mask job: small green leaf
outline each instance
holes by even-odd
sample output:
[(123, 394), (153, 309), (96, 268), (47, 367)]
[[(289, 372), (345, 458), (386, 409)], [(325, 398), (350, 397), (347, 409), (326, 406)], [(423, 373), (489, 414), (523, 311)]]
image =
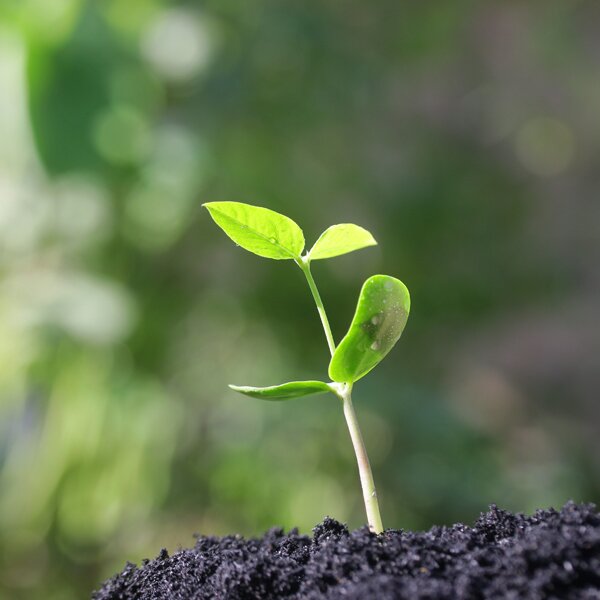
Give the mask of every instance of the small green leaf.
[(329, 258), (341, 255), (370, 246), (378, 244), (371, 233), (362, 227), (352, 224), (338, 224), (330, 227), (322, 233), (311, 249), (308, 255), (309, 260), (313, 260)]
[(303, 232), (295, 222), (287, 217), (269, 209), (236, 202), (210, 202), (204, 204), (213, 219), (236, 244), (253, 253), (263, 257), (274, 259), (298, 259), (303, 251), (305, 242)]
[(257, 387), (229, 385), (230, 388), (240, 393), (256, 398), (268, 400), (286, 400), (304, 396), (329, 392), (333, 392), (333, 389), (326, 383), (318, 381), (294, 381), (275, 386), (265, 387)]
[(333, 381), (351, 383), (361, 378), (377, 365), (390, 351), (401, 335), (407, 321), (410, 309), (410, 296), (407, 288), (400, 280), (386, 275), (375, 275), (366, 280), (361, 290), (355, 314), (347, 334), (342, 340), (333, 355), (329, 367), (329, 376)]

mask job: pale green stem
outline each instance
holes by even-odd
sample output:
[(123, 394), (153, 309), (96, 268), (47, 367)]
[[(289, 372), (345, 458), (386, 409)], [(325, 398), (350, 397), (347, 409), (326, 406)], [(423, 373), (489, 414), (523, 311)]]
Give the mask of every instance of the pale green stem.
[(324, 306), (316, 285), (311, 273), (309, 261), (302, 258), (296, 261), (298, 265), (302, 270), (306, 278), (315, 302), (323, 327), (331, 355), (333, 356), (335, 349), (335, 344)]
[[(344, 413), (357, 460), (359, 473), (367, 517), (370, 530), (377, 534), (383, 531), (377, 495), (370, 464), (352, 402), (351, 393), (352, 386), (348, 384), (334, 384), (337, 386), (336, 393), (343, 402)], [(310, 270), (310, 261), (303, 257), (295, 261), (305, 275), (317, 307), (318, 312), (321, 320), (331, 355), (335, 353), (335, 344), (324, 306)]]
[(344, 413), (356, 456), (366, 512), (370, 530), (377, 534), (381, 533), (383, 529), (380, 513), (377, 495), (370, 464), (352, 402), (350, 386), (341, 395), (343, 402)]

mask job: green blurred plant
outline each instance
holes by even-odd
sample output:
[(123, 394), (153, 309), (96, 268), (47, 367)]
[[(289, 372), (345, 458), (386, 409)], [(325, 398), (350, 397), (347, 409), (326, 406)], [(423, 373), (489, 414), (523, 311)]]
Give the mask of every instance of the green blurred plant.
[(308, 252), (304, 253), (305, 241), (303, 232), (293, 220), (269, 209), (236, 202), (212, 202), (204, 204), (215, 222), (236, 244), (257, 255), (277, 260), (293, 260), (304, 273), (316, 304), (331, 354), (328, 373), (332, 381), (295, 381), (267, 387), (258, 387), (229, 385), (233, 390), (252, 397), (268, 400), (284, 400), (321, 393), (332, 393), (342, 401), (344, 413), (356, 456), (369, 528), (377, 534), (383, 531), (377, 496), (370, 464), (352, 401), (352, 385), (376, 366), (390, 351), (401, 335), (408, 318), (410, 307), (410, 296), (407, 288), (399, 279), (385, 275), (375, 275), (366, 280), (361, 290), (353, 320), (347, 333), (337, 347), (334, 340), (324, 306), (310, 269), (311, 261), (334, 257), (377, 244), (372, 235), (365, 229), (353, 224), (338, 224), (327, 229)]

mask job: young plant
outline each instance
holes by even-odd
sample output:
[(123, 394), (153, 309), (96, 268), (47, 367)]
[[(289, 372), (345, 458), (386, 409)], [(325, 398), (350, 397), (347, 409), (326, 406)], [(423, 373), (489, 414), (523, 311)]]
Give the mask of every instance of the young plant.
[(366, 280), (360, 292), (356, 310), (348, 331), (336, 347), (323, 303), (311, 272), (311, 261), (330, 258), (377, 244), (368, 231), (354, 224), (333, 225), (323, 232), (310, 250), (303, 254), (305, 243), (303, 232), (292, 219), (268, 209), (236, 202), (211, 202), (204, 205), (217, 225), (239, 246), (257, 255), (277, 260), (293, 260), (304, 273), (315, 302), (331, 355), (328, 372), (331, 381), (295, 381), (268, 387), (230, 386), (233, 390), (252, 397), (268, 400), (284, 400), (321, 393), (332, 393), (340, 399), (356, 456), (369, 527), (375, 534), (383, 531), (376, 490), (369, 461), (352, 402), (352, 385), (375, 367), (390, 351), (401, 335), (408, 318), (410, 307), (410, 296), (407, 288), (399, 279), (385, 275), (374, 275)]

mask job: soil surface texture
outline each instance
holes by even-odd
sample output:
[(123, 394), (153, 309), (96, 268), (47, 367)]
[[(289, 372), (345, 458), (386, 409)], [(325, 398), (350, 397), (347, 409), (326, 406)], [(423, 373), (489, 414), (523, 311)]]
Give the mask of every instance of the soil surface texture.
[(532, 516), (510, 513), (493, 506), (471, 527), (460, 524), (449, 527), (434, 527), (426, 533), (389, 530), (380, 535), (371, 534), (365, 527), (350, 533), (344, 525), (328, 518), (315, 527), (313, 538), (273, 528), (260, 539), (245, 539), (241, 536), (215, 537), (198, 537), (194, 548), (179, 551), (170, 556), (165, 549), (154, 560), (146, 561), (139, 567), (130, 564), (93, 595), (93, 600), (201, 600), (208, 599), (239, 600), (302, 599), (310, 600), (483, 599), (571, 599), (600, 600), (600, 515), (593, 505), (566, 504), (561, 510), (539, 510)]

